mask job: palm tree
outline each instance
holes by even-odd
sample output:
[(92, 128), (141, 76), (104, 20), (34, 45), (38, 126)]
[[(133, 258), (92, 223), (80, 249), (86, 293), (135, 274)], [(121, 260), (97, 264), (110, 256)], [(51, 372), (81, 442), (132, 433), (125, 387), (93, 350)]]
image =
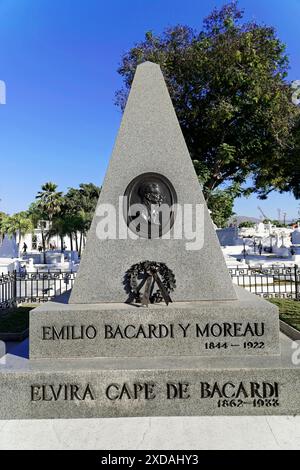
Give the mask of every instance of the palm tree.
[(64, 238), (69, 232), (69, 228), (68, 221), (63, 217), (54, 217), (52, 221), (52, 222), (51, 226), (47, 232), (46, 237), (48, 241), (54, 236), (58, 235), (60, 239), (61, 247), (61, 252), (63, 252)]
[(8, 216), (8, 215), (3, 212), (0, 212), (0, 240), (4, 238), (5, 233), (4, 231), (5, 221)]
[(2, 218), (1, 227), (2, 232), (10, 237), (15, 237), (18, 244), (21, 242), (21, 237), (25, 236), (28, 233), (33, 232), (34, 228), (33, 222), (28, 213), (28, 212), (23, 211), (10, 216), (7, 215)]
[(75, 240), (75, 242), (76, 250), (79, 254), (77, 233), (79, 232), (81, 233), (83, 229), (83, 221), (81, 213), (81, 211), (80, 211), (76, 214), (68, 213), (67, 211), (65, 215), (64, 214), (64, 218), (66, 225), (66, 230), (70, 240), (70, 247), (73, 252), (73, 240)]
[(61, 212), (63, 200), (62, 196), (62, 192), (57, 192), (57, 185), (51, 182), (47, 182), (40, 188), (43, 189), (37, 193), (36, 199), (38, 199), (38, 205), (47, 216), (49, 221), (51, 222), (54, 216)]
[(37, 201), (35, 213), (40, 215), (41, 219), (39, 220), (41, 231), (42, 241), (42, 245), (44, 256), (44, 264), (46, 264), (46, 236), (45, 229), (43, 221), (48, 220), (50, 224), (49, 230), (51, 229), (52, 221), (54, 216), (58, 215), (61, 211), (63, 206), (63, 201), (62, 192), (57, 192), (57, 184), (50, 182), (46, 182), (48, 183), (43, 184), (41, 188), (36, 197)]

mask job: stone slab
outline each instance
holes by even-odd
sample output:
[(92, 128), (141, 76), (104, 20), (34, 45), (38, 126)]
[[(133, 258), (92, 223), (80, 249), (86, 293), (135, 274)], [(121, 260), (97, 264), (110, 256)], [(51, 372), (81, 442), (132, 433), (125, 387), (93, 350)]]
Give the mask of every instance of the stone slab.
[[(109, 165), (103, 184), (97, 208), (91, 226), (70, 299), (70, 303), (125, 302), (128, 296), (124, 291), (123, 280), (125, 273), (133, 264), (149, 260), (165, 263), (175, 274), (177, 287), (172, 294), (173, 301), (224, 300), (234, 299), (235, 295), (231, 280), (198, 180), (159, 65), (147, 62), (138, 66)], [(147, 172), (153, 172), (164, 176), (171, 182), (177, 194), (177, 202), (183, 210), (184, 204), (189, 204), (193, 209), (193, 213), (185, 213), (185, 226), (181, 238), (176, 238), (171, 234), (170, 239), (162, 238), (151, 239), (123, 237), (115, 236), (114, 231), (105, 239), (97, 237), (97, 226), (103, 218), (100, 206), (109, 205), (115, 209), (118, 229), (124, 223), (123, 208), (119, 198), (124, 196), (126, 189), (133, 179)], [(191, 240), (186, 228), (190, 227), (195, 231), (195, 225), (203, 238), (203, 246), (196, 249), (186, 249)], [(200, 204), (203, 208), (204, 220), (195, 219), (195, 207)], [(175, 222), (180, 218), (178, 213), (175, 218)]]
[(238, 300), (207, 302), (176, 302), (168, 305), (158, 304), (147, 307), (127, 304), (67, 304), (50, 302), (31, 311), (30, 316), (30, 359), (52, 357), (113, 357), (190, 355), (201, 356), (229, 356), (279, 354), (279, 316), (277, 307), (237, 286), (236, 289)]
[(281, 356), (227, 358), (187, 357), (119, 358), (57, 359), (43, 359), (31, 361), (7, 354), (5, 364), (0, 365), (0, 419), (7, 419), (117, 417), (134, 416), (245, 415), (261, 415), (300, 414), (300, 372), (299, 347), (281, 334)]

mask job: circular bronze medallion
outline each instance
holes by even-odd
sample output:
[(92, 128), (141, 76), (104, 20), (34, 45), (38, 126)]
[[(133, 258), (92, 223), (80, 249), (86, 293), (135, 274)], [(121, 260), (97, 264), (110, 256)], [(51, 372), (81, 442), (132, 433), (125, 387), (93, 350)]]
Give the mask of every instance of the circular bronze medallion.
[(158, 238), (167, 233), (172, 227), (174, 223), (174, 209), (173, 205), (177, 203), (177, 196), (174, 188), (170, 181), (164, 176), (157, 173), (152, 173), (148, 172), (140, 175), (132, 180), (126, 189), (124, 203), (124, 216), (128, 227), (139, 236), (143, 238)]

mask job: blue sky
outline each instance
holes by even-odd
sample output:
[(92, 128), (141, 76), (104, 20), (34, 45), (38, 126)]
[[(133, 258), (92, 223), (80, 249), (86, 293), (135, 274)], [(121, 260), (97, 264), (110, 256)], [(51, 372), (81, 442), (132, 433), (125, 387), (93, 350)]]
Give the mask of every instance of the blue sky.
[[(116, 71), (122, 54), (143, 37), (149, 29), (159, 34), (165, 27), (180, 23), (201, 29), (202, 20), (214, 7), (223, 5), (225, 0), (109, 0), (0, 0), (0, 79), (5, 81), (7, 88), (7, 104), (0, 106), (0, 209), (10, 213), (26, 209), (35, 196), (43, 182), (55, 181), (63, 191), (82, 182), (102, 183), (121, 117), (120, 111), (114, 104), (114, 92), (123, 85)], [(286, 43), (290, 61), (290, 79), (300, 79), (299, 30), (300, 0), (242, 0), (238, 3), (246, 10), (246, 17), (275, 26), (281, 39)], [(261, 206), (268, 216), (277, 218), (277, 207), (286, 210), (288, 218), (296, 217), (300, 203), (289, 195), (272, 194), (267, 201), (257, 201), (256, 197), (238, 199), (234, 208), (238, 214), (258, 216), (257, 205)]]

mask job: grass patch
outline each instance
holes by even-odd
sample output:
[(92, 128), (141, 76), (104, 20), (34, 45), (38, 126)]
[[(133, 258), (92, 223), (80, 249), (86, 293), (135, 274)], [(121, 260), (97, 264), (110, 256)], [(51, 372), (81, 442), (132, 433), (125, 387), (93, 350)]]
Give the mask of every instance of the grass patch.
[(267, 299), (272, 303), (279, 307), (279, 311), (280, 319), (295, 328), (300, 332), (300, 301), (293, 300), (287, 299)]
[(29, 304), (25, 304), (12, 309), (8, 310), (8, 313), (0, 317), (0, 333), (18, 333), (23, 331), (29, 328), (29, 313), (36, 305)]

